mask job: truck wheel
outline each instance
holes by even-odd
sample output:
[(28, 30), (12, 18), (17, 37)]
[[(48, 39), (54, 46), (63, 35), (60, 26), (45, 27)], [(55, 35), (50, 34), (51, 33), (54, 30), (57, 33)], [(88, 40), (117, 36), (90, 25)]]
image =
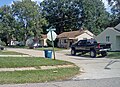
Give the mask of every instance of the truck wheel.
[(102, 57), (103, 57), (107, 56), (107, 52), (103, 51), (101, 53)]
[(75, 49), (71, 49), (71, 55), (76, 55), (76, 53)]
[(95, 58), (96, 56), (96, 51), (95, 50), (91, 50), (90, 53), (90, 57)]

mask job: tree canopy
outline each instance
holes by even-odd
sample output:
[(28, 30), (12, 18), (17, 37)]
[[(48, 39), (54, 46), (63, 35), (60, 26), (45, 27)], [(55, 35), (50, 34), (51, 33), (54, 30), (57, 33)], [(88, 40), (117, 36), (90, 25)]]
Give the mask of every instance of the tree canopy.
[[(98, 34), (105, 29), (111, 19), (112, 19), (108, 12), (106, 12), (106, 10), (102, 1), (100, 0), (45, 0), (39, 4), (31, 0), (17, 0), (16, 2), (15, 0), (11, 6), (6, 6), (0, 7), (0, 31), (1, 35), (0, 37), (3, 38), (4, 42), (6, 42), (6, 46), (8, 44), (11, 39), (15, 38), (19, 41), (24, 41), (24, 43), (27, 39), (28, 38), (32, 36), (36, 37), (40, 37), (41, 33), (45, 33), (43, 30), (43, 28), (49, 28), (50, 26), (54, 26), (56, 29), (57, 34), (68, 31), (72, 31), (80, 29), (81, 29), (82, 26), (85, 29), (87, 29), (94, 33), (96, 35)], [(116, 10), (117, 19), (119, 16), (119, 8), (117, 12)], [(119, 4), (119, 0), (115, 0), (113, 1), (118, 1)], [(3, 35), (4, 33), (4, 37)]]
[(108, 0), (109, 5), (111, 6), (111, 10), (112, 14), (111, 17), (112, 19), (110, 25), (113, 27), (119, 23), (120, 23), (120, 0)]
[(75, 29), (73, 30), (80, 28), (82, 25), (83, 18), (83, 14), (82, 10), (83, 12), (82, 4), (81, 0), (44, 0), (41, 4), (41, 6), (43, 14), (48, 21), (50, 25), (50, 26), (54, 26), (57, 30), (57, 32), (58, 34), (63, 32), (65, 31), (69, 31)]
[(0, 33), (4, 34), (5, 38), (2, 37), (4, 41), (6, 37), (6, 45), (8, 45), (8, 40), (11, 40), (14, 36), (17, 40), (22, 41), (26, 42), (24, 41), (26, 41), (28, 37), (32, 36), (36, 37), (40, 36), (40, 35), (42, 31), (42, 26), (46, 24), (47, 22), (43, 16), (41, 14), (41, 9), (39, 5), (37, 3), (30, 0), (23, 0), (19, 1), (14, 1), (12, 5), (10, 6), (4, 6), (0, 8), (0, 22), (1, 22), (0, 26), (1, 28)]
[(57, 31), (58, 34), (62, 32), (67, 31), (73, 30), (80, 29), (80, 27), (84, 27), (89, 30), (93, 32), (95, 34), (97, 34), (101, 32), (104, 28), (106, 23), (108, 23), (108, 14), (105, 9), (104, 6), (104, 5), (101, 0), (45, 0), (41, 3), (42, 9), (42, 11), (45, 17), (48, 21), (50, 25), (54, 25), (56, 27)]

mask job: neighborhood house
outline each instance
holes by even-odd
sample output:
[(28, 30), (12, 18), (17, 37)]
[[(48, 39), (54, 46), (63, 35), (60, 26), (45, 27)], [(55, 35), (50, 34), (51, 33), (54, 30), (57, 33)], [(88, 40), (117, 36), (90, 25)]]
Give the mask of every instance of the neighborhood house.
[(64, 32), (60, 34), (59, 34), (57, 38), (58, 38), (58, 47), (63, 48), (69, 48), (72, 44), (73, 43), (79, 40), (85, 39), (89, 39), (94, 38), (94, 34), (87, 30), (79, 30), (77, 31)]
[(120, 51), (120, 22), (117, 26), (113, 27), (109, 27), (106, 29), (100, 34), (96, 37), (96, 40), (101, 43), (111, 43), (111, 51)]
[(47, 35), (42, 34), (41, 37), (40, 42), (41, 46), (47, 46)]

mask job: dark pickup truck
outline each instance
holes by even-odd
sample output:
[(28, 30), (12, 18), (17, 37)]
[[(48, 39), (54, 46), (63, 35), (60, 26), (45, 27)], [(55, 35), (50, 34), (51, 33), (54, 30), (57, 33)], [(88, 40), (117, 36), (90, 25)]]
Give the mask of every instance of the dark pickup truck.
[(111, 46), (111, 44), (107, 44), (97, 43), (97, 41), (93, 39), (88, 39), (84, 40), (80, 40), (77, 42), (71, 45), (71, 55), (76, 55), (77, 52), (82, 52), (80, 53), (84, 54), (89, 52), (90, 53), (90, 57), (95, 58), (97, 54), (101, 54), (103, 57), (107, 56), (107, 51), (110, 50)]

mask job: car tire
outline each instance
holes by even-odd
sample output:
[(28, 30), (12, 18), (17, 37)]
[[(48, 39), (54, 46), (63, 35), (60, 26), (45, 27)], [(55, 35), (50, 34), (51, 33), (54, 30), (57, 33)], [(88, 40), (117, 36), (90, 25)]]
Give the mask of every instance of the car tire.
[(75, 57), (76, 53), (75, 49), (71, 49), (71, 55), (74, 55)]
[(104, 52), (101, 52), (102, 57), (103, 57), (107, 56), (107, 52), (103, 51)]
[(91, 50), (90, 53), (90, 57), (95, 58), (96, 56), (96, 51), (95, 50)]

